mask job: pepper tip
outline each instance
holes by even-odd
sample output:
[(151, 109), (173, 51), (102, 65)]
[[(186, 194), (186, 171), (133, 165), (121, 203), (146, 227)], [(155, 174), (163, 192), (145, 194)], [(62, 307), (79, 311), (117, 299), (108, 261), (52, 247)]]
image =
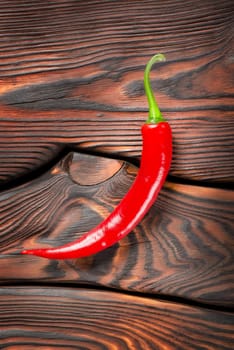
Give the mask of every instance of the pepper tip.
[(28, 255), (32, 254), (30, 250), (23, 250), (19, 253), (23, 255)]

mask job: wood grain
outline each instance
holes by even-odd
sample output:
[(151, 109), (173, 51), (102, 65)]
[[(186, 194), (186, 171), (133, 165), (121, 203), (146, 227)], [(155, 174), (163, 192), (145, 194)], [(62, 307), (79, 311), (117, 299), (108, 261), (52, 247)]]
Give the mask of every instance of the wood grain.
[(174, 349), (183, 350), (188, 349), (231, 350), (234, 339), (233, 332), (234, 315), (230, 313), (177, 304), (169, 302), (111, 292), (95, 291), (83, 289), (55, 288), (15, 287), (17, 288), (0, 288), (0, 311), (1, 327), (0, 331), (1, 349), (11, 350), (16, 349), (89, 349), (153, 350)]
[[(0, 5), (0, 285), (0, 348), (8, 350), (57, 349), (155, 349), (232, 349), (233, 337), (234, 263), (234, 192), (230, 186), (234, 183), (233, 54), (233, 21), (234, 9), (232, 0), (183, 0), (110, 1), (106, 0), (12, 1), (1, 0)], [(140, 127), (149, 113), (143, 87), (143, 73), (146, 62), (156, 52), (164, 52), (168, 61), (157, 65), (151, 75), (153, 88), (161, 109), (173, 128), (173, 160), (169, 178), (154, 206), (134, 231), (116, 245), (94, 256), (78, 260), (52, 261), (18, 254), (23, 247), (57, 246), (77, 238), (101, 221), (112, 211), (129, 188), (137, 173), (137, 168), (126, 161), (139, 164), (141, 149)], [(92, 285), (93, 290), (79, 288)]]
[(55, 261), (29, 256), (23, 256), (16, 254), (24, 247), (31, 248), (41, 246), (57, 246), (75, 239), (96, 225), (112, 211), (129, 188), (137, 173), (137, 168), (125, 162), (80, 154), (70, 154), (46, 174), (17, 188), (0, 193), (0, 278), (3, 283), (17, 281), (85, 283), (125, 290), (181, 297), (209, 303), (233, 306), (234, 281), (233, 277), (234, 259), (233, 248), (234, 242), (233, 237), (234, 191), (221, 189), (178, 184), (167, 182), (155, 204), (140, 225), (130, 234), (112, 247), (91, 257), (75, 260)]
[(79, 1), (63, 0), (56, 2), (4, 1), (0, 2), (0, 93), (0, 180), (2, 184), (35, 171), (55, 158), (65, 146), (122, 158), (139, 159), (141, 152), (140, 126), (147, 115), (147, 103), (143, 88), (143, 70), (148, 59), (156, 52), (165, 52), (168, 61), (157, 66), (152, 74), (153, 87), (162, 111), (172, 126), (174, 137), (174, 151), (171, 175), (188, 179), (212, 182), (234, 182), (233, 68), (233, 0), (203, 0), (182, 2), (178, 0), (110, 1), (102, 0), (98, 2), (94, 0)]

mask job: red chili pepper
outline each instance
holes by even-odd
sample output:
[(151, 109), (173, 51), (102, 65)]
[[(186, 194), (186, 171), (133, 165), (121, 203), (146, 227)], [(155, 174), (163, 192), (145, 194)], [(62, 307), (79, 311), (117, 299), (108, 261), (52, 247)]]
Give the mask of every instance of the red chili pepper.
[(111, 246), (124, 237), (135, 228), (145, 215), (156, 199), (160, 190), (164, 183), (170, 167), (172, 155), (172, 138), (171, 129), (169, 125), (163, 118), (155, 100), (150, 84), (149, 75), (152, 66), (155, 62), (166, 60), (162, 54), (157, 54), (151, 58), (146, 67), (144, 75), (144, 84), (149, 106), (149, 117), (146, 123), (142, 126), (143, 148), (140, 168), (132, 186), (119, 204), (109, 216), (95, 228), (85, 234), (80, 238), (72, 242), (56, 248), (50, 248), (23, 250), (21, 254), (30, 254), (46, 258), (55, 259), (64, 259), (85, 257), (99, 252)]

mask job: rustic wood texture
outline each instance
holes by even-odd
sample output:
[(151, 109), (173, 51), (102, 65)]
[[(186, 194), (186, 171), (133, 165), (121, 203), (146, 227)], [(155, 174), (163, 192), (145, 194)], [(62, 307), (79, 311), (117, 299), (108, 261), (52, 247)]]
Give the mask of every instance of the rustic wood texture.
[[(11, 1), (1, 0), (0, 5), (0, 285), (0, 348), (10, 350), (59, 349), (171, 349), (231, 349), (233, 345), (234, 314), (230, 312), (234, 298), (234, 238), (234, 192), (231, 186), (234, 182), (233, 53), (233, 0), (157, 0), (127, 0), (111, 1), (107, 0)], [(143, 73), (146, 62), (156, 52), (164, 52), (168, 61), (156, 65), (152, 73), (152, 85), (163, 113), (173, 128), (173, 160), (169, 177), (157, 201), (140, 225), (124, 239), (114, 246), (92, 257), (76, 260), (53, 261), (18, 254), (23, 247), (56, 246), (73, 240), (97, 224), (111, 212), (128, 189), (135, 177), (139, 163), (141, 152), (140, 128), (149, 113), (143, 86)], [(134, 296), (129, 293), (143, 293), (146, 297)], [(93, 290), (79, 288), (92, 285)], [(92, 153), (92, 156), (75, 152)], [(64, 288), (65, 284), (73, 288)]]
[(14, 288), (0, 288), (0, 312), (1, 326), (0, 330), (1, 348), (9, 350), (18, 349), (81, 349), (92, 350), (96, 349), (147, 350), (176, 350), (207, 349), (228, 350), (232, 348), (234, 337), (233, 333), (234, 315), (230, 313), (183, 305), (169, 302), (134, 296), (127, 296), (112, 292), (94, 291), (84, 289), (54, 288), (18, 287)]
[(161, 294), (193, 299), (209, 303), (233, 306), (234, 269), (233, 240), (234, 191), (170, 183), (166, 183), (155, 204), (140, 225), (130, 234), (112, 247), (92, 257), (62, 261), (50, 260), (29, 256), (22, 256), (17, 254), (23, 247), (32, 248), (43, 246), (57, 246), (75, 239), (96, 225), (112, 211), (126, 192), (134, 179), (138, 169), (125, 162), (80, 154), (69, 154), (66, 158), (41, 177), (12, 190), (0, 193), (0, 244), (1, 248), (0, 263), (0, 277), (2, 282), (18, 280), (40, 282), (44, 281), (97, 284), (118, 289)]
[(143, 89), (143, 70), (148, 59), (156, 52), (165, 52), (168, 61), (157, 66), (152, 74), (154, 90), (165, 116), (172, 125), (174, 136), (174, 151), (171, 175), (196, 180), (205, 180), (211, 182), (234, 182), (234, 175), (233, 63), (233, 0), (190, 0), (185, 2), (177, 0), (111, 1), (97, 1), (92, 0), (78, 1), (64, 0), (51, 2), (47, 1), (2, 1), (0, 7), (0, 181), (5, 183), (39, 168), (54, 159), (65, 146), (122, 157), (140, 158), (141, 149), (140, 125), (147, 115), (147, 104)]

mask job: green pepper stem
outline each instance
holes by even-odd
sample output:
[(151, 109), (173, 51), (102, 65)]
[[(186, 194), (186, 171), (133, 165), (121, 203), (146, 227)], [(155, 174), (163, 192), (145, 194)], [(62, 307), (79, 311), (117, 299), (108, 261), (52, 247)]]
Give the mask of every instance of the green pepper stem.
[(144, 86), (146, 95), (148, 100), (149, 108), (149, 114), (148, 118), (146, 122), (149, 123), (157, 123), (161, 121), (165, 121), (158, 106), (156, 101), (151, 87), (149, 75), (152, 67), (154, 63), (158, 62), (165, 61), (165, 57), (164, 55), (159, 53), (159, 54), (154, 55), (149, 61), (146, 66), (144, 74)]

